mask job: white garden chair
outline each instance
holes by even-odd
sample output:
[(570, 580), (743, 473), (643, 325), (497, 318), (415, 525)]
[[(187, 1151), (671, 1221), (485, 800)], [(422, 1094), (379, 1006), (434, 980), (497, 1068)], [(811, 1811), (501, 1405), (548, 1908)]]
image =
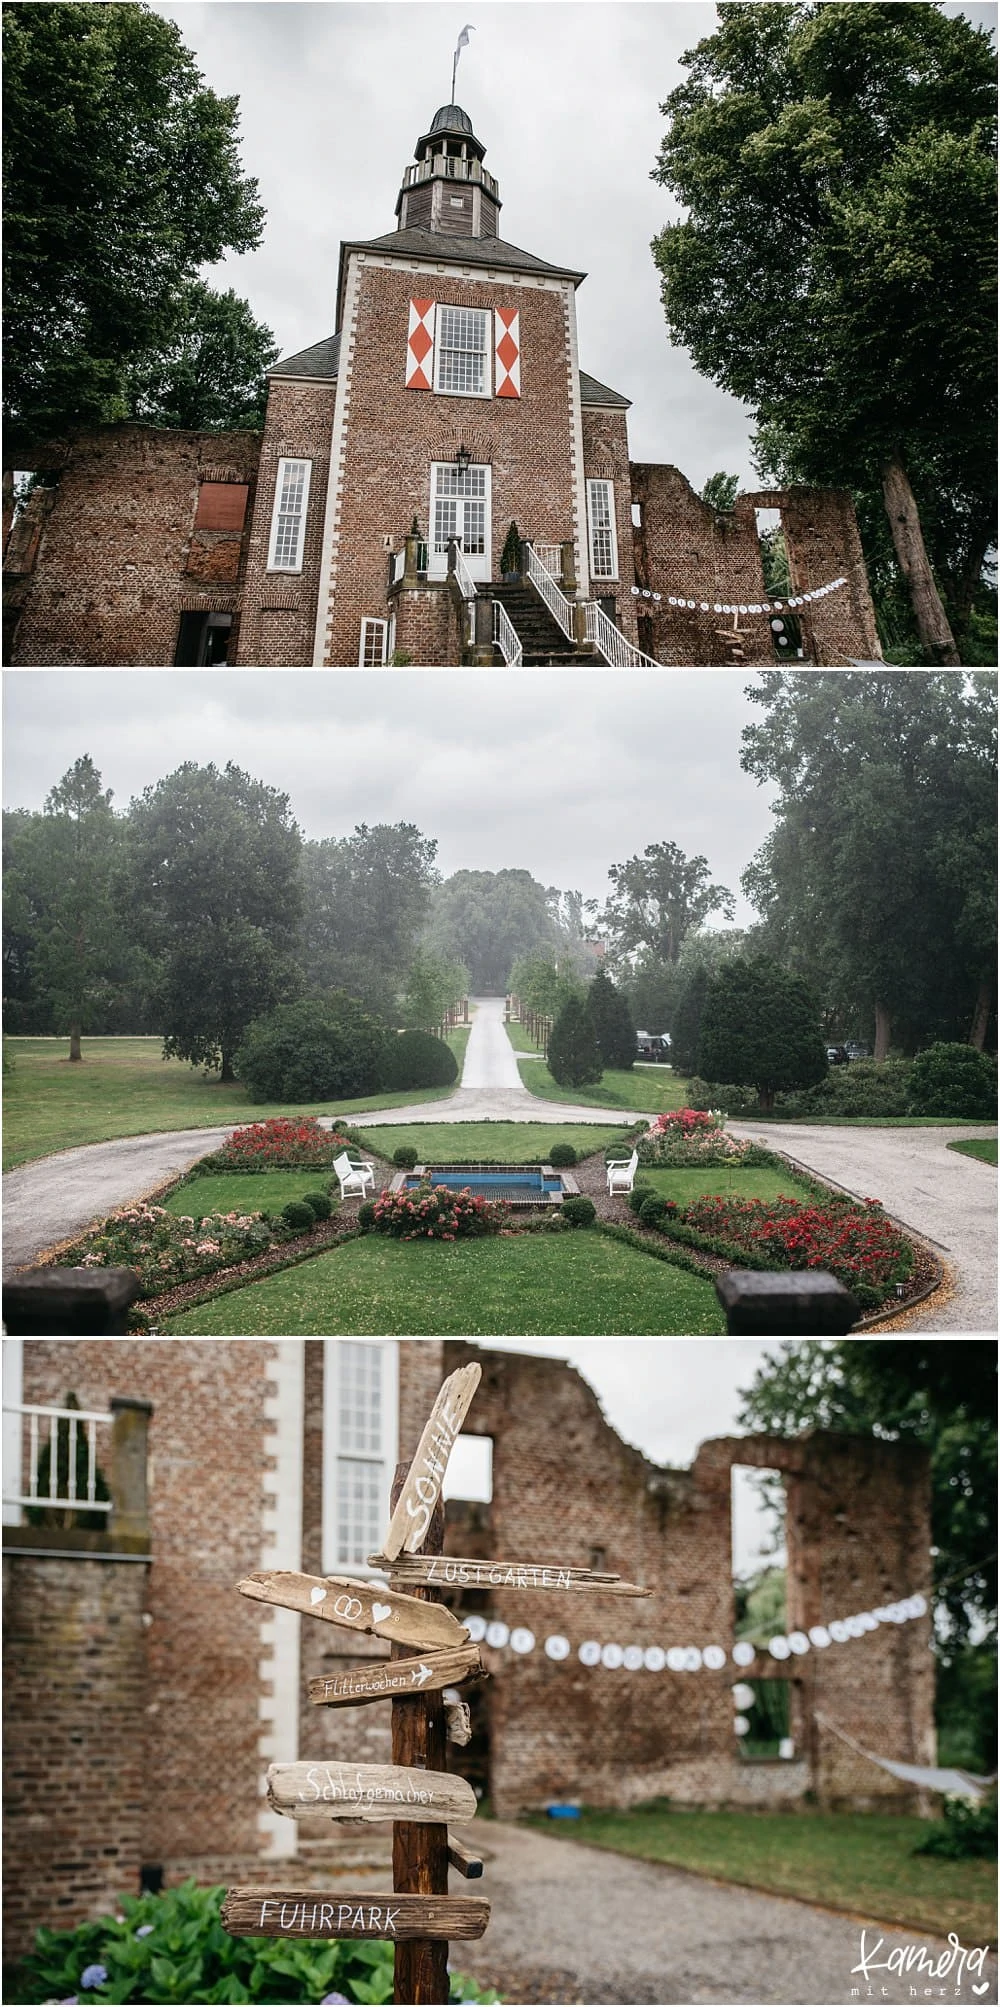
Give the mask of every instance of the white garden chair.
[(638, 1151), (634, 1149), (627, 1160), (610, 1160), (606, 1165), (609, 1194), (631, 1191), (638, 1166)]
[(364, 1198), (367, 1189), (374, 1188), (374, 1170), (371, 1166), (359, 1161), (352, 1161), (346, 1150), (334, 1160), (333, 1167), (340, 1185), (340, 1196), (342, 1200), (349, 1196), (357, 1196)]

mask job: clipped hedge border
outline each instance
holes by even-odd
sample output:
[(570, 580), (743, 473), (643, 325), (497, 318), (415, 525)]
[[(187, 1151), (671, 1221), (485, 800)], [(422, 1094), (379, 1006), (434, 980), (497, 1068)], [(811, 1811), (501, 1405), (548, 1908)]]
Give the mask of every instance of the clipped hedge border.
[(599, 1233), (634, 1248), (653, 1259), (684, 1270), (706, 1280), (712, 1279), (717, 1272), (701, 1262), (693, 1255), (686, 1254), (675, 1244), (659, 1245), (648, 1237), (629, 1227), (619, 1223), (598, 1218), (594, 1224)]

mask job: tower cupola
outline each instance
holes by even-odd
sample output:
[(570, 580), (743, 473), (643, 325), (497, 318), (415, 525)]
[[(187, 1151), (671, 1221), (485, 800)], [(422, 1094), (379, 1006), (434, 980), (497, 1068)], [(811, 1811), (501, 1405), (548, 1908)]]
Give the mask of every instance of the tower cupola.
[(486, 149), (476, 137), (468, 114), (454, 103), (439, 108), (428, 132), (417, 141), (413, 165), (407, 167), (395, 210), (400, 230), (418, 228), (453, 237), (497, 237), (500, 200), (497, 182), (483, 164)]

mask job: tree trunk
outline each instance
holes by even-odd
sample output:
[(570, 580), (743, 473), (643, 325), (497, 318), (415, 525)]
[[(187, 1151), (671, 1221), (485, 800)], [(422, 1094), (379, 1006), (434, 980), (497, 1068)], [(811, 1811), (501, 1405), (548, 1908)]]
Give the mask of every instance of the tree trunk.
[(70, 1062), (82, 1062), (81, 1035), (80, 1026), (75, 1024), (70, 1026), (69, 1039), (70, 1043), (69, 1056)]
[(775, 1090), (770, 1087), (760, 1087), (758, 1091), (759, 1109), (763, 1112), (768, 1113), (772, 1111), (774, 1106)]
[(995, 993), (995, 980), (990, 977), (984, 977), (979, 986), (972, 1026), (969, 1036), (969, 1043), (980, 1052), (984, 1051), (986, 1037), (992, 1012)]
[(940, 598), (927, 555), (916, 502), (908, 477), (900, 459), (893, 456), (883, 467), (883, 494), (898, 563), (906, 581), (921, 643), (935, 662), (943, 666), (960, 666), (960, 656)]
[(232, 1061), (232, 1055), (227, 1051), (223, 1049), (221, 1059), (220, 1082), (225, 1083), (233, 1083), (236, 1077), (233, 1070)]
[(874, 1057), (877, 1062), (887, 1059), (890, 1042), (891, 1019), (889, 1010), (884, 1003), (876, 1001), (875, 1008), (875, 1036)]

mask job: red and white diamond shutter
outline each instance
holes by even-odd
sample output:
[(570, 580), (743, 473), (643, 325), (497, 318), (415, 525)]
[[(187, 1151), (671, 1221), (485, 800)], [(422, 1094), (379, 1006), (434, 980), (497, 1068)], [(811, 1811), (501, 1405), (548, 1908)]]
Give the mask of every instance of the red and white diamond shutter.
[(407, 346), (405, 387), (420, 390), (431, 390), (433, 385), (434, 327), (435, 305), (434, 300), (412, 299), (409, 306), (409, 324)]
[(496, 308), (495, 317), (496, 397), (521, 397), (521, 371), (519, 321), (519, 310), (515, 308)]

